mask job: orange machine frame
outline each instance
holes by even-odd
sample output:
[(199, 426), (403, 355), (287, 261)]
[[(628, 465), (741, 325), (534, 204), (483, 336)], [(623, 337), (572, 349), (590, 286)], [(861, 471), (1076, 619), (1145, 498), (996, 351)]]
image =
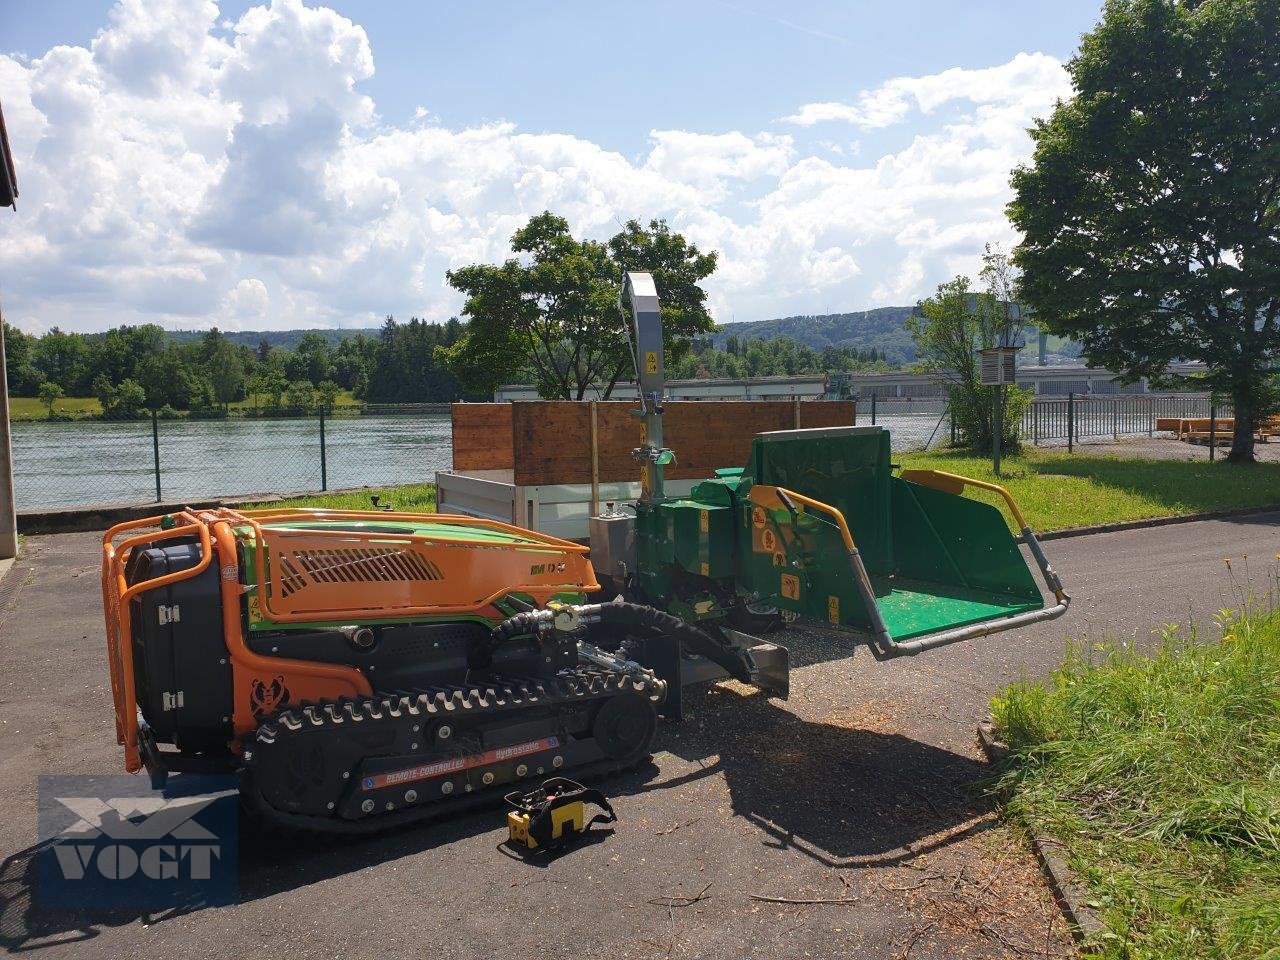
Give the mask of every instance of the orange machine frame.
[[(354, 667), (264, 656), (247, 647), (242, 626), (240, 598), (252, 590), (262, 618), (282, 623), (389, 618), (430, 615), (502, 617), (492, 603), (507, 593), (520, 592), (543, 604), (557, 593), (599, 590), (585, 547), (494, 521), (444, 515), (282, 509), (246, 511), (185, 509), (169, 516), (146, 518), (115, 525), (103, 537), (102, 583), (109, 664), (118, 742), (124, 747), (126, 770), (141, 770), (130, 601), (141, 593), (200, 575), (215, 561), (219, 570), (224, 638), (233, 672), (233, 749), (257, 727), (262, 712), (261, 691), (279, 679), (294, 704), (373, 694), (365, 675)], [(440, 575), (418, 580), (387, 576), (341, 579), (326, 575), (326, 568), (292, 569), (287, 575), (311, 589), (284, 591), (282, 560), (309, 551), (360, 553), (361, 545), (390, 543), (423, 558), (428, 549), (431, 569)], [(343, 529), (339, 531), (270, 529), (271, 520), (400, 520), (485, 528), (518, 536), (521, 542), (478, 543), (462, 538)], [(133, 548), (193, 534), (198, 538), (201, 554), (196, 566), (129, 586), (124, 572)], [(236, 528), (248, 529), (259, 576), (256, 587), (241, 584)], [(387, 563), (377, 556), (364, 566), (383, 569)], [(168, 529), (158, 529), (165, 521), (175, 524)]]

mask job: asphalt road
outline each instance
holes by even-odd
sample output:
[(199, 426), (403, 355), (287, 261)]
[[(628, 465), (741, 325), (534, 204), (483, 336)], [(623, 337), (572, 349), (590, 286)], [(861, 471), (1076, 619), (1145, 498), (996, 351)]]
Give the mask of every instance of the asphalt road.
[[(653, 766), (605, 783), (621, 819), (617, 830), (544, 866), (519, 862), (502, 853), (503, 813), (494, 807), (452, 821), (358, 841), (289, 840), (242, 829), (240, 906), (164, 915), (39, 910), (32, 903), (36, 776), (120, 772), (103, 651), (96, 535), (76, 534), (31, 538), (24, 557), (0, 586), (0, 888), (0, 947), (50, 957), (389, 957), (425, 955), (444, 957), (978, 957), (1071, 954), (1070, 942), (1030, 856), (1013, 834), (996, 824), (980, 784), (989, 773), (972, 735), (992, 693), (1009, 680), (1044, 675), (1062, 658), (1066, 636), (1147, 644), (1166, 621), (1210, 623), (1214, 612), (1271, 583), (1280, 549), (1280, 513), (1067, 539), (1046, 546), (1076, 602), (1064, 620), (906, 660), (878, 663), (863, 649), (850, 654), (844, 639), (790, 632), (795, 667), (790, 702), (771, 702), (729, 683), (694, 694), (690, 721), (663, 725)], [(782, 903), (767, 898), (839, 902)]]

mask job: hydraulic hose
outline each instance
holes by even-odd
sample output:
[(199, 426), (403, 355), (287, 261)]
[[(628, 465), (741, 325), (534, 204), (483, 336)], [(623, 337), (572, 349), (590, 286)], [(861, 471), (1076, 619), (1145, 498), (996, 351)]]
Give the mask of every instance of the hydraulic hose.
[(493, 627), (488, 638), (472, 645), (467, 661), (472, 669), (486, 669), (491, 662), (493, 653), (500, 645), (518, 637), (534, 635), (554, 629), (557, 616), (568, 615), (571, 621), (585, 625), (598, 624), (649, 635), (666, 637), (682, 644), (684, 648), (717, 664), (741, 682), (752, 683), (754, 666), (746, 652), (675, 616), (650, 606), (619, 601), (608, 603), (547, 608), (516, 614)]

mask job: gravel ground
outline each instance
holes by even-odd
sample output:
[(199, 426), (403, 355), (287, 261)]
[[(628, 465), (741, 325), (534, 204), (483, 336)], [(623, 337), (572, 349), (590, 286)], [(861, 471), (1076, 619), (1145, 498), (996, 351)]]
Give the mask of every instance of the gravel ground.
[(1073, 955), (1070, 939), (1029, 853), (1019, 837), (997, 823), (982, 784), (991, 775), (974, 740), (974, 726), (998, 686), (1022, 675), (1043, 675), (1061, 658), (1066, 634), (1148, 642), (1158, 624), (1192, 614), (1204, 620), (1245, 590), (1250, 572), (1264, 582), (1280, 549), (1280, 514), (1076, 538), (1047, 545), (1076, 601), (1066, 620), (906, 660), (879, 663), (841, 637), (790, 630), (784, 637), (794, 654), (793, 697), (781, 704), (729, 683), (692, 692), (690, 721), (663, 725), (652, 765), (600, 785), (615, 799), (619, 827), (549, 864), (531, 865), (504, 855), (502, 811), (485, 809), (444, 823), (359, 841), (293, 840), (242, 830), (240, 906), (163, 915), (39, 910), (32, 904), (35, 777), (42, 773), (114, 773), (120, 771), (105, 668), (94, 534), (35, 537), (6, 581), (0, 616), (0, 848), (0, 946), (50, 957), (182, 956), (392, 957), (409, 954), (464, 958), (511, 956), (642, 958), (830, 957), (933, 958)]

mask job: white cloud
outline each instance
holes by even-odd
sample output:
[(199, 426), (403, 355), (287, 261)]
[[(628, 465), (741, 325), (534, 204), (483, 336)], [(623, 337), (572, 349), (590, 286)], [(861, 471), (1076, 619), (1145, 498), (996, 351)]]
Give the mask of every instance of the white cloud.
[[(461, 305), (443, 277), (452, 266), (507, 257), (509, 235), (531, 215), (548, 208), (564, 215), (579, 234), (608, 237), (622, 220), (661, 217), (722, 259), (709, 289), (720, 320), (908, 302), (979, 257), (983, 242), (1012, 239), (1003, 216), (1009, 169), (1030, 152), (1025, 127), (1066, 90), (1062, 66), (1041, 54), (1021, 54), (1005, 65), (893, 80), (830, 113), (869, 127), (955, 107), (899, 150), (879, 155), (851, 140), (807, 141), (774, 132), (652, 130), (645, 155), (634, 159), (578, 136), (522, 132), (509, 121), (449, 129), (424, 105), (403, 127), (384, 124), (362, 86), (374, 73), (374, 52), (362, 27), (330, 10), (286, 0), (251, 8), (235, 23), (221, 22), (213, 2), (123, 0), (88, 47), (56, 47), (29, 61), (0, 55), (0, 85), (22, 189), (17, 215), (0, 216), (0, 269), (9, 313), (27, 326), (87, 328), (152, 320), (175, 326), (370, 325), (389, 312), (445, 319)], [(796, 118), (821, 114), (811, 103)]]
[(854, 103), (834, 102), (816, 102), (803, 105), (797, 113), (783, 119), (800, 127), (833, 121), (844, 121), (865, 129), (884, 128), (903, 121), (914, 109), (929, 114), (944, 104), (962, 99), (977, 104), (1028, 104), (1039, 106), (1070, 94), (1068, 76), (1058, 60), (1042, 53), (1020, 53), (1007, 63), (992, 67), (972, 69), (955, 67), (928, 76), (892, 78), (876, 89), (861, 92)]

